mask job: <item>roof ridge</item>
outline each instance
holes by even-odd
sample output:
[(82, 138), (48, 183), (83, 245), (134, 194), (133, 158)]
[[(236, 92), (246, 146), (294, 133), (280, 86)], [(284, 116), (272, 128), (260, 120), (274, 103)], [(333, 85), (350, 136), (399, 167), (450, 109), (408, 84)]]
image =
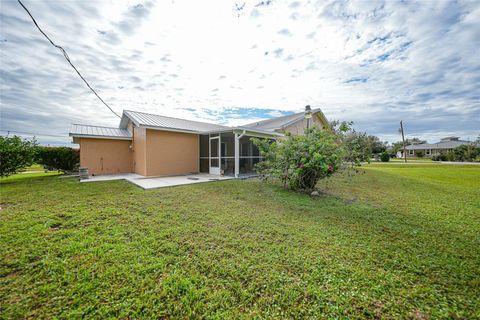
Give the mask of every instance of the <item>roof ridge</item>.
[(191, 120), (182, 118), (167, 116), (157, 114), (149, 113), (145, 112), (128, 110), (124, 110), (124, 112), (140, 113), (143, 114), (149, 115), (162, 117), (179, 120), (200, 123), (204, 124), (215, 125), (224, 127), (228, 127), (229, 126), (220, 125), (215, 123), (203, 122), (204, 121)]
[(281, 116), (279, 117), (275, 117), (269, 118), (262, 120), (252, 122), (247, 124), (248, 125), (254, 125), (267, 122), (267, 121), (276, 120), (288, 117), (299, 115), (299, 113), (293, 113), (293, 114)]
[(457, 142), (462, 142), (469, 143), (473, 141), (463, 140), (446, 140), (448, 141), (443, 141), (435, 142), (434, 144), (444, 143)]
[[(300, 112), (291, 114), (278, 117), (274, 117), (258, 121), (253, 122), (246, 124), (247, 126), (250, 125), (255, 125), (263, 123), (274, 120), (278, 120), (283, 118), (295, 116), (301, 116), (299, 115), (306, 113), (303, 111)], [(319, 108), (315, 108), (317, 109), (313, 109), (312, 112), (313, 113), (321, 112), (321, 109)]]
[(72, 125), (84, 126), (91, 127), (105, 128), (112, 129), (126, 130), (128, 129), (118, 128), (120, 127), (115, 127), (99, 126), (95, 125), (81, 124), (73, 123)]

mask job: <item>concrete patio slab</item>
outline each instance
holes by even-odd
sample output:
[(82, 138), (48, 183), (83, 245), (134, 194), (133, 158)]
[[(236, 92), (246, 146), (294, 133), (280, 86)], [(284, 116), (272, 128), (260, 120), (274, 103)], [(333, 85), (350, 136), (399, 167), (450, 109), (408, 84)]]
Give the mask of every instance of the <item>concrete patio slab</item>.
[(207, 174), (195, 174), (178, 176), (160, 177), (153, 177), (151, 178), (132, 173), (126, 173), (124, 174), (120, 174), (97, 176), (90, 177), (89, 179), (81, 180), (81, 182), (94, 182), (103, 181), (122, 180), (126, 180), (144, 189), (150, 189), (183, 185), (198, 183), (233, 179), (233, 177), (220, 176)]

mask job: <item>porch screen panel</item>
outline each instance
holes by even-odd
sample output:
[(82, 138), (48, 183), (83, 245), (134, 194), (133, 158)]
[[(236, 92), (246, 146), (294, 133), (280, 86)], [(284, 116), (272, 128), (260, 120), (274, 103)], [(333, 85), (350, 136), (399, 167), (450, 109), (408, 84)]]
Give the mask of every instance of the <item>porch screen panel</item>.
[(200, 135), (200, 157), (203, 158), (208, 158), (209, 156), (209, 136), (207, 135)]
[(235, 141), (234, 134), (232, 133), (223, 133), (221, 134), (222, 152), (222, 157), (229, 158), (234, 158), (235, 154)]
[(256, 173), (255, 165), (263, 159), (260, 155), (259, 150), (253, 143), (250, 136), (244, 136), (239, 140), (240, 146), (240, 157), (239, 162), (240, 166), (239, 171), (240, 174), (252, 174)]
[(209, 171), (209, 162), (208, 158), (204, 159), (200, 159), (200, 172), (204, 173), (208, 173)]
[(200, 167), (200, 172), (204, 173), (208, 173), (209, 171), (209, 136), (207, 135), (200, 135), (199, 143), (200, 157), (199, 161)]
[(212, 158), (215, 157), (215, 158), (219, 157), (218, 150), (218, 144), (219, 139), (211, 139), (211, 152), (210, 154)]

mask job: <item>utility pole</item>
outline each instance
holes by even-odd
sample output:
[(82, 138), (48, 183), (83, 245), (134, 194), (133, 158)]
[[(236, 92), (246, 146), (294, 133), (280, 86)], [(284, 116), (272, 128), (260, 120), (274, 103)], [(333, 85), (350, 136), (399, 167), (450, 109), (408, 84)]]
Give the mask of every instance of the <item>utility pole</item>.
[(405, 164), (407, 162), (406, 155), (406, 150), (404, 134), (403, 126), (403, 122), (401, 119), (400, 123), (400, 127), (402, 135), (403, 147), (404, 160)]

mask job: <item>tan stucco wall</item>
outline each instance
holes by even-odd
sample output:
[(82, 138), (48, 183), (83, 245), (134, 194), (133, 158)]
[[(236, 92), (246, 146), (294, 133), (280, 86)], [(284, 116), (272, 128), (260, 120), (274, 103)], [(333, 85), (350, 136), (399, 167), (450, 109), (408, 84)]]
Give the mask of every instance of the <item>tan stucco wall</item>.
[(172, 175), (183, 174), (194, 172), (199, 172), (199, 136), (195, 134), (162, 131), (156, 130), (146, 129), (146, 176)]
[(133, 134), (132, 132), (133, 138), (133, 171), (138, 174), (146, 176), (147, 175), (146, 156), (146, 129), (144, 128), (133, 127)]
[[(304, 131), (307, 126), (307, 119), (303, 119), (286, 127), (283, 132), (288, 132), (292, 134), (299, 135), (303, 135)], [(316, 114), (310, 119), (310, 123), (309, 125), (310, 127), (317, 126), (323, 129), (324, 125), (320, 118)]]
[(80, 150), (80, 166), (88, 168), (89, 175), (95, 174), (93, 175), (110, 174), (132, 172), (132, 152), (129, 147), (132, 141), (126, 140), (102, 139), (79, 138)]

